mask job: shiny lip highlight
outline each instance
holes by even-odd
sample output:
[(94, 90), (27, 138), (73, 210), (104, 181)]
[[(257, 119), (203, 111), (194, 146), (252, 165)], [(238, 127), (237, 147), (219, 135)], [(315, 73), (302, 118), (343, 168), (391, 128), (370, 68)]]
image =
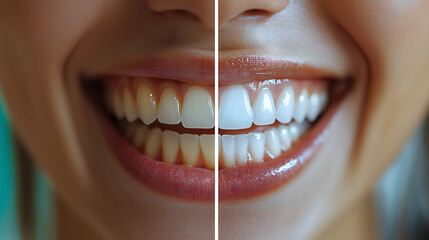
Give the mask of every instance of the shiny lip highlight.
[[(332, 96), (332, 102), (324, 114), (296, 144), (284, 154), (271, 161), (228, 169), (221, 169), (219, 173), (219, 196), (221, 201), (227, 201), (245, 199), (262, 195), (273, 191), (284, 185), (293, 178), (308, 164), (327, 135), (327, 128), (348, 90), (343, 90), (339, 97)], [(189, 167), (184, 165), (172, 165), (151, 159), (141, 153), (127, 142), (118, 132), (102, 110), (95, 106), (97, 115), (107, 137), (107, 142), (121, 164), (138, 180), (146, 186), (156, 191), (166, 195), (188, 200), (203, 201), (214, 201), (214, 171), (206, 169)], [(191, 65), (184, 65), (177, 60), (171, 61), (154, 61), (150, 64), (132, 64), (125, 67), (120, 67), (106, 73), (97, 75), (98, 79), (108, 76), (122, 74), (129, 76), (160, 77), (168, 76), (172, 79), (189, 82), (203, 84), (208, 84), (209, 77), (203, 78), (196, 82), (197, 77), (191, 72), (186, 73), (187, 68), (195, 68)], [(333, 73), (304, 65), (285, 62), (281, 64), (273, 62), (274, 69), (269, 69), (270, 63), (266, 58), (251, 58), (258, 59), (261, 69), (269, 74), (277, 70), (277, 75), (283, 77), (287, 75), (306, 77), (313, 76), (313, 79), (329, 78)], [(189, 58), (187, 63), (198, 63), (196, 67), (203, 67), (196, 75), (210, 72), (212, 60), (201, 64), (201, 61), (207, 61), (200, 58)], [(229, 74), (228, 80), (240, 74), (248, 76), (247, 81), (253, 80), (246, 72), (246, 67), (240, 67), (237, 74)], [(232, 71), (235, 67), (230, 63), (239, 58), (231, 58), (229, 62), (221, 62), (226, 66)], [(161, 63), (152, 69), (154, 62)], [(343, 78), (334, 78), (344, 83)], [(279, 69), (280, 65), (289, 67)], [(223, 83), (231, 82), (226, 79)], [(152, 62), (147, 59), (146, 63)]]

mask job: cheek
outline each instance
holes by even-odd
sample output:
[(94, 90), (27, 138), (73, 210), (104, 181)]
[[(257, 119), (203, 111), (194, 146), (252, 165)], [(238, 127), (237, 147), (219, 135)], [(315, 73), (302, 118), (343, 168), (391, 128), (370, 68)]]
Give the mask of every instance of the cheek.
[(67, 114), (66, 99), (64, 88), (64, 67), (75, 45), (101, 15), (110, 6), (108, 1), (86, 1), (82, 0), (61, 2), (44, 0), (31, 2), (17, 0), (17, 1), (0, 1), (0, 35), (8, 35), (0, 38), (0, 82), (14, 127), (36, 160), (43, 160), (40, 164), (42, 168), (52, 170), (57, 159), (65, 159), (59, 154), (68, 152), (66, 146), (66, 136), (62, 135), (64, 131), (64, 118)]
[(356, 169), (359, 182), (367, 187), (371, 186), (374, 178), (365, 176), (378, 176), (394, 158), (425, 113), (429, 102), (429, 96), (426, 91), (429, 87), (427, 79), (429, 75), (429, 14), (429, 1), (421, 0), (407, 1), (403, 0), (397, 1), (378, 0), (374, 1), (345, 1), (333, 0), (324, 2), (328, 10), (339, 24), (354, 40), (366, 57), (368, 67), (370, 73), (368, 81), (369, 83), (365, 98), (365, 103), (361, 110), (361, 120), (359, 125), (355, 161), (359, 165)]

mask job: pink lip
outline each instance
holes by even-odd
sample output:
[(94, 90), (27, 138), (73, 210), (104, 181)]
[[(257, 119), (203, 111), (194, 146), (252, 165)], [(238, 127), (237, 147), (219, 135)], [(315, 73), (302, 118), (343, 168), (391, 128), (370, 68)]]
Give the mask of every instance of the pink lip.
[[(328, 133), (327, 128), (346, 94), (343, 94), (334, 99), (327, 111), (308, 132), (292, 148), (276, 159), (258, 164), (251, 164), (231, 169), (220, 169), (219, 174), (219, 200), (224, 201), (245, 199), (269, 193), (283, 186), (299, 174), (310, 161), (320, 147)], [(201, 168), (195, 168), (182, 165), (171, 165), (148, 158), (128, 143), (117, 131), (102, 111), (96, 110), (97, 114), (105, 131), (109, 145), (119, 161), (136, 179), (146, 186), (162, 194), (188, 200), (205, 201), (214, 201), (214, 171)], [(220, 65), (225, 68), (219, 72), (224, 84), (233, 83), (231, 79), (241, 76), (249, 81), (260, 78), (261, 74), (265, 79), (276, 78), (285, 78), (328, 79), (336, 75), (331, 72), (311, 67), (307, 65), (285, 62), (270, 57), (258, 56), (243, 56), (221, 60)], [(125, 66), (121, 66), (105, 72), (99, 76), (118, 75), (128, 77), (151, 77), (171, 79), (200, 84), (209, 84), (213, 79), (212, 59), (208, 58), (181, 58), (180, 56), (173, 59), (152, 59), (143, 61)]]
[[(279, 57), (268, 56), (264, 55), (242, 55), (230, 57), (219, 57), (219, 85), (243, 83), (255, 80), (280, 79), (344, 79), (346, 76), (339, 76), (331, 70), (318, 68), (310, 64), (288, 61)], [(151, 78), (168, 79), (197, 84), (214, 85), (214, 61), (213, 57), (207, 56), (193, 56), (178, 53), (173, 56), (169, 55), (163, 55), (134, 62), (130, 64), (115, 66), (106, 71), (102, 70), (101, 72), (91, 73), (90, 76), (94, 75), (99, 76), (143, 77)]]

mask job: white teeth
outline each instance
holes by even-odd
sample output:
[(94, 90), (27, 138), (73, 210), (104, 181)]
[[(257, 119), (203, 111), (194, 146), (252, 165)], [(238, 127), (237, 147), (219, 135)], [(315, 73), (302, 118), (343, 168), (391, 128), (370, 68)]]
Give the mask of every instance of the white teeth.
[(267, 88), (263, 88), (259, 93), (255, 100), (254, 100), (252, 108), (253, 108), (253, 121), (255, 125), (268, 125), (274, 123), (276, 116), (274, 102), (273, 97), (270, 90)]
[(265, 150), (264, 145), (265, 147), (265, 134), (261, 133), (249, 133), (249, 152), (254, 162), (263, 162), (263, 161)]
[(247, 134), (241, 134), (236, 136), (236, 161), (237, 165), (241, 166), (247, 164), (248, 154), (249, 156), (248, 151), (249, 139)]
[(219, 128), (224, 129), (244, 129), (248, 128), (252, 125), (253, 119), (253, 111), (251, 107), (250, 102), (249, 96), (246, 90), (242, 86), (238, 85), (233, 85), (225, 89), (220, 99), (219, 120)]
[(181, 134), (180, 137), (180, 146), (182, 154), (183, 161), (185, 165), (194, 166), (196, 166), (198, 162), (200, 150), (199, 143), (199, 136), (194, 134)]
[(176, 124), (180, 123), (181, 119), (180, 114), (180, 103), (177, 96), (176, 92), (171, 88), (165, 88), (162, 93), (160, 99), (158, 111), (158, 119), (160, 123), (169, 124)]
[(290, 147), (292, 143), (292, 137), (290, 133), (289, 132), (288, 127), (281, 125), (278, 129), (279, 134), (281, 143), (281, 147), (283, 151), (285, 151), (290, 148)]
[[(185, 133), (181, 134), (174, 131), (148, 126), (158, 120), (161, 124), (182, 124), (184, 128), (203, 129), (214, 129), (214, 106), (212, 96), (206, 87), (194, 85), (187, 88), (182, 103), (179, 98), (179, 92), (170, 87), (163, 88), (158, 101), (154, 93), (160, 91), (152, 91), (150, 82), (133, 82), (133, 84), (120, 87), (121, 91), (108, 85), (105, 92), (106, 108), (119, 119), (127, 119), (119, 122), (119, 129), (122, 129), (124, 137), (138, 149), (150, 158), (157, 159), (169, 164), (183, 164), (194, 167), (202, 166), (209, 169), (214, 169), (215, 162), (214, 145), (215, 138), (213, 134), (201, 135)], [(258, 126), (271, 125), (277, 120), (276, 127), (265, 128), (255, 127), (256, 131), (266, 129), (262, 132), (247, 131), (250, 133), (233, 135), (231, 134), (219, 135), (219, 156), (220, 166), (224, 168), (231, 168), (252, 163), (260, 163), (269, 158), (273, 159), (289, 149), (309, 128), (310, 122), (314, 122), (322, 114), (328, 103), (328, 91), (318, 84), (314, 89), (309, 89), (305, 86), (297, 85), (301, 92), (294, 89), (296, 84), (287, 82), (282, 85), (283, 89), (275, 90), (269, 85), (260, 85), (262, 89), (255, 89), (249, 85), (234, 85), (224, 88), (219, 103), (219, 128), (225, 130), (235, 130), (251, 128), (253, 124)], [(249, 95), (247, 88), (260, 92)]]
[(138, 117), (136, 111), (135, 101), (134, 100), (131, 92), (127, 87), (124, 91), (123, 95), (123, 99), (124, 109), (125, 116), (128, 122), (131, 122), (135, 121)]
[(223, 163), (222, 165), (226, 168), (231, 168), (235, 166), (235, 162), (236, 144), (236, 136), (234, 135), (224, 135), (220, 138), (222, 138), (222, 157)]
[(184, 99), (182, 113), (182, 125), (186, 128), (190, 128), (209, 129), (214, 127), (214, 110), (213, 101), (209, 92), (205, 89), (201, 87), (197, 86), (193, 86), (188, 89)]
[[(215, 151), (214, 153), (215, 148), (214, 147), (215, 139), (214, 135), (202, 135), (199, 137), (200, 141), (200, 146), (203, 157), (203, 160), (206, 167), (210, 169), (214, 169), (215, 165)], [(220, 140), (220, 136), (218, 139)], [(220, 147), (219, 150), (220, 152)]]
[(163, 161), (170, 164), (174, 164), (176, 160), (178, 154), (179, 148), (179, 133), (173, 131), (167, 130), (162, 133), (162, 149)]
[[(319, 89), (309, 94), (307, 87), (303, 86), (301, 91), (296, 97), (296, 91), (293, 84), (286, 83), (276, 99), (268, 86), (262, 86), (251, 105), (251, 99), (244, 85), (233, 85), (225, 88), (220, 98), (219, 119), (219, 128), (226, 130), (237, 130), (250, 128), (253, 124), (258, 126), (273, 124), (276, 120), (281, 123), (288, 124), (293, 120), (300, 123), (306, 119), (312, 122), (316, 120), (326, 107), (328, 100), (327, 89)], [(137, 82), (136, 93), (131, 92), (131, 86), (122, 86), (122, 92), (114, 88), (107, 88), (105, 96), (108, 110), (115, 114), (118, 119), (126, 118), (130, 123), (139, 118), (144, 124), (149, 125), (157, 120), (161, 123), (174, 125), (181, 123), (185, 128), (202, 129), (210, 129), (214, 127), (214, 106), (212, 96), (205, 87), (194, 85), (187, 89), (182, 103), (179, 98), (178, 93), (171, 87), (164, 88), (158, 101), (154, 93), (145, 82)]]
[(307, 89), (304, 88), (298, 98), (295, 104), (294, 115), (294, 120), (299, 123), (303, 122), (307, 114), (308, 100), (308, 93)]
[(310, 97), (308, 103), (308, 111), (307, 118), (309, 121), (313, 121), (318, 117), (319, 111), (321, 108), (320, 103), (321, 105), (319, 94), (317, 93), (313, 93)]
[(276, 117), (278, 121), (285, 124), (289, 123), (292, 119), (294, 111), (295, 102), (294, 91), (292, 87), (290, 86), (286, 86), (282, 91), (278, 99), (277, 98), (276, 108), (276, 112), (277, 116)]
[[(156, 127), (151, 129), (142, 124), (128, 124), (123, 127), (124, 134), (130, 134), (129, 141), (138, 149), (153, 159), (159, 159), (168, 164), (179, 164), (181, 159), (183, 164), (194, 167), (203, 166), (209, 169), (214, 169), (215, 165), (214, 146), (215, 139), (213, 134), (204, 134), (199, 136), (195, 134), (182, 134), (169, 130), (162, 130)], [(238, 166), (242, 166), (252, 162), (261, 163), (268, 157), (272, 159), (278, 157), (282, 152), (286, 151), (291, 147), (292, 143), (298, 140), (305, 132), (309, 128), (309, 123), (305, 122), (300, 124), (294, 122), (289, 125), (281, 125), (275, 128), (271, 128), (264, 132), (252, 132), (247, 134), (231, 135), (219, 135), (219, 148), (220, 166), (224, 168), (232, 168)]]
[(143, 122), (144, 124), (148, 125), (154, 122), (157, 118), (157, 102), (156, 98), (153, 93), (144, 83), (140, 83), (137, 88), (137, 112), (139, 117)]
[(276, 130), (276, 129), (273, 128), (265, 132), (265, 136), (266, 140), (265, 145), (271, 157), (274, 158), (280, 155), (281, 151), (280, 139)]

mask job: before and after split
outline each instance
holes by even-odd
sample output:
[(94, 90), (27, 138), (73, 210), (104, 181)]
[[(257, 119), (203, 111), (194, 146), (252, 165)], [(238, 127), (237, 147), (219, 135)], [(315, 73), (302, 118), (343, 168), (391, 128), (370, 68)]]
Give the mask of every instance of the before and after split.
[(0, 0), (0, 240), (213, 240), (306, 240), (429, 239), (429, 1), (423, 0), (140, 0), (95, 0), (53, 1)]

